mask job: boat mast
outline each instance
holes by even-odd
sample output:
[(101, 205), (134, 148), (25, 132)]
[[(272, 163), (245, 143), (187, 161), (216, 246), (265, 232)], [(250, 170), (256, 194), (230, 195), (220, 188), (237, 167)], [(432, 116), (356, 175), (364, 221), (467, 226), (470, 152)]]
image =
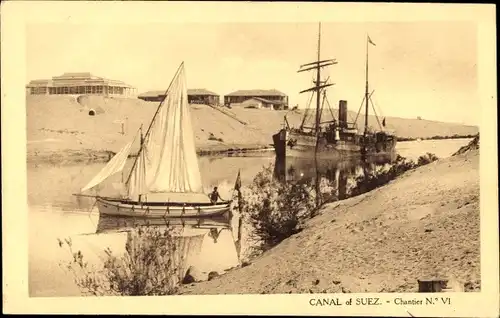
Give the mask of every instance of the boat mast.
[(142, 127), (141, 130), (141, 143), (137, 156), (131, 169), (128, 177), (126, 183), (127, 185), (129, 182), (131, 177), (138, 160), (144, 147), (144, 142), (147, 138), (148, 137), (151, 130), (153, 124), (160, 110), (163, 105), (163, 102), (166, 100), (168, 92), (174, 80), (177, 76), (184, 64), (184, 62), (182, 62), (178, 68), (167, 89), (165, 92), (164, 96), (165, 96), (160, 103), (151, 121), (144, 137), (142, 137)]
[(140, 129), (140, 142), (141, 148), (144, 142), (143, 128), (143, 124), (141, 124)]
[[(140, 129), (140, 149), (142, 149), (144, 142), (143, 128), (143, 124), (141, 124)], [(138, 201), (141, 202), (142, 194), (139, 194)], [(137, 158), (139, 158), (138, 156)], [(132, 169), (131, 171), (133, 171)], [(140, 154), (140, 151), (139, 152)], [(139, 157), (139, 154), (138, 155)]]
[[(321, 73), (320, 71), (321, 69), (318, 65), (317, 72), (316, 81), (315, 85), (317, 90), (316, 93), (316, 122), (315, 127), (316, 137), (319, 138), (320, 116), (321, 109), (320, 108), (320, 90), (319, 86), (321, 85), (320, 79), (321, 81)], [(318, 39), (317, 60), (318, 62), (321, 61), (320, 56), (321, 50), (321, 23), (319, 23)]]
[(368, 74), (368, 43), (368, 36), (367, 34), (366, 41), (366, 69), (365, 73), (366, 77), (365, 88), (365, 124), (363, 136), (366, 137), (368, 126), (368, 121), (369, 101), (369, 93)]

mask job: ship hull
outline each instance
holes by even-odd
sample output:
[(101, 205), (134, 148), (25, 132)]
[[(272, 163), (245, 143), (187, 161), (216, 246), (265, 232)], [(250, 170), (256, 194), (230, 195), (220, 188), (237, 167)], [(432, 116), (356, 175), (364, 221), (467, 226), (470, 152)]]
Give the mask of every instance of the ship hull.
[(214, 204), (208, 203), (191, 203), (187, 204), (181, 203), (153, 202), (143, 202), (143, 203), (127, 200), (97, 197), (97, 206), (100, 214), (114, 216), (140, 217), (145, 218), (171, 218), (208, 217), (221, 216), (230, 211), (230, 201), (226, 201)]
[(364, 150), (360, 142), (340, 140), (334, 143), (329, 143), (326, 139), (322, 138), (316, 147), (316, 137), (313, 135), (307, 135), (299, 133), (287, 131), (282, 129), (277, 133), (273, 135), (273, 143), (276, 155), (279, 158), (285, 157), (300, 158), (316, 158), (321, 159), (344, 160), (363, 157), (363, 155), (373, 157), (393, 157), (395, 153), (396, 138), (370, 143)]

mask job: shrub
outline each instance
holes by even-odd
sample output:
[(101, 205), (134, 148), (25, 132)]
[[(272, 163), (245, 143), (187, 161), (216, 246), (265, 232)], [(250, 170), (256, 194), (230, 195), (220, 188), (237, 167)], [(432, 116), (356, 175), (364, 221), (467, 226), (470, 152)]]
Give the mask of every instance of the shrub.
[(111, 295), (119, 296), (162, 295), (169, 295), (176, 294), (180, 278), (179, 267), (182, 261), (182, 257), (177, 257), (175, 242), (171, 234), (171, 228), (165, 228), (142, 226), (127, 233), (126, 252), (122, 257), (116, 257), (108, 247), (105, 251), (106, 257), (101, 268), (97, 268), (84, 261), (84, 257), (81, 251), (73, 252), (71, 239), (59, 240), (59, 244), (62, 248), (66, 244), (73, 259), (66, 265), (66, 269), (74, 275), (74, 281), (83, 294), (96, 296)]
[(417, 162), (417, 166), (420, 166), (428, 164), (437, 160), (438, 160), (438, 157), (434, 154), (430, 153), (426, 153), (425, 155), (419, 157)]
[(416, 163), (411, 160), (398, 155), (394, 163), (387, 168), (387, 165), (383, 167), (379, 167), (371, 171), (366, 171), (361, 175), (355, 178), (354, 184), (351, 188), (349, 192), (350, 197), (362, 194), (363, 193), (368, 192), (387, 183), (401, 175), (407, 171), (414, 169), (420, 166), (425, 165), (437, 160), (439, 159), (435, 154), (427, 153), (427, 154), (419, 157)]
[(479, 149), (480, 146), (479, 133), (477, 135), (473, 136), (474, 138), (466, 145), (462, 147), (451, 156), (454, 156), (465, 153), (471, 150)]
[(302, 230), (303, 221), (309, 217), (314, 208), (314, 194), (310, 185), (306, 182), (287, 183), (278, 181), (273, 178), (273, 169), (271, 164), (256, 175), (251, 185), (243, 190), (243, 198), (241, 203), (242, 215), (251, 224), (250, 237), (253, 242), (254, 254), (266, 251), (275, 246), (288, 237)]

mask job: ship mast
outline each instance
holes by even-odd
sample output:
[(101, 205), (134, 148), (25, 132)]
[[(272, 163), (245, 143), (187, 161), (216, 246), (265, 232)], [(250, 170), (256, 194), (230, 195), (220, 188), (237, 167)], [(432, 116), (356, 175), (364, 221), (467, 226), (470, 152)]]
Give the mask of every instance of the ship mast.
[(366, 69), (365, 74), (366, 78), (365, 85), (365, 124), (363, 136), (365, 137), (363, 139), (365, 140), (367, 132), (368, 126), (368, 121), (369, 101), (369, 93), (368, 74), (368, 60), (369, 62), (368, 55), (368, 47), (369, 39), (368, 41), (368, 36), (367, 34), (366, 43)]
[(315, 134), (318, 139), (319, 136), (320, 129), (321, 101), (321, 91), (325, 88), (334, 85), (333, 83), (327, 84), (327, 80), (321, 82), (321, 68), (333, 65), (338, 63), (335, 59), (331, 59), (321, 60), (321, 23), (319, 23), (318, 38), (317, 61), (301, 65), (298, 72), (302, 72), (307, 71), (316, 70), (316, 79), (314, 82), (314, 87), (304, 90), (300, 92), (301, 94), (312, 91), (316, 94), (316, 103)]
[(321, 81), (321, 68), (332, 65), (337, 64), (336, 60), (333, 59), (321, 60), (321, 23), (319, 23), (318, 36), (317, 61), (305, 64), (300, 66), (299, 72), (307, 71), (312, 70), (316, 70), (316, 79), (314, 82), (314, 87), (308, 89), (300, 92), (301, 93), (312, 91), (316, 94), (316, 108), (315, 129), (314, 127), (316, 137), (315, 154), (316, 180), (315, 184), (316, 192), (316, 207), (319, 207), (321, 203), (321, 197), (319, 181), (320, 181), (320, 176), (318, 168), (318, 160), (317, 156), (319, 144), (320, 136), (320, 131), (321, 103), (321, 91), (327, 87), (334, 85), (332, 84), (328, 84), (328, 79)]
[[(316, 137), (319, 138), (320, 115), (321, 110), (320, 107), (320, 93), (319, 88), (316, 94), (316, 114), (315, 127)], [(319, 23), (318, 41), (317, 60), (318, 61), (320, 61), (321, 49), (320, 51), (321, 45), (321, 23)], [(317, 88), (320, 85), (321, 77), (321, 68), (319, 67), (318, 66), (317, 71), (316, 81), (315, 84)]]

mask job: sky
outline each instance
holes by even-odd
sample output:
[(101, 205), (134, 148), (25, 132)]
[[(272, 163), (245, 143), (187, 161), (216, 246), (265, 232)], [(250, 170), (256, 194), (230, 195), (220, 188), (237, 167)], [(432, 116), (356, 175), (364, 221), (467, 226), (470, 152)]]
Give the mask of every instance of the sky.
[[(290, 105), (305, 108), (310, 96), (298, 92), (311, 87), (314, 74), (310, 72), (296, 73), (300, 65), (317, 60), (318, 23), (166, 23), (134, 24), (76, 24), (68, 23), (28, 24), (26, 31), (26, 80), (49, 78), (67, 72), (90, 72), (97, 76), (120, 80), (134, 86), (141, 92), (166, 89), (179, 64), (184, 60), (189, 88), (206, 88), (222, 96), (238, 89), (278, 89), (289, 96)], [(349, 110), (358, 111), (364, 94), (365, 85), (366, 33), (377, 46), (369, 46), (369, 75), (370, 91), (375, 90), (372, 97), (378, 115), (411, 118), (419, 116), (424, 119), (478, 125), (480, 121), (477, 70), (477, 25), (473, 22), (421, 21), (415, 22), (334, 22), (322, 23), (321, 59), (335, 58), (339, 64), (328, 67), (323, 74), (336, 84), (328, 90), (328, 101), (335, 108), (341, 98), (348, 101)]]

